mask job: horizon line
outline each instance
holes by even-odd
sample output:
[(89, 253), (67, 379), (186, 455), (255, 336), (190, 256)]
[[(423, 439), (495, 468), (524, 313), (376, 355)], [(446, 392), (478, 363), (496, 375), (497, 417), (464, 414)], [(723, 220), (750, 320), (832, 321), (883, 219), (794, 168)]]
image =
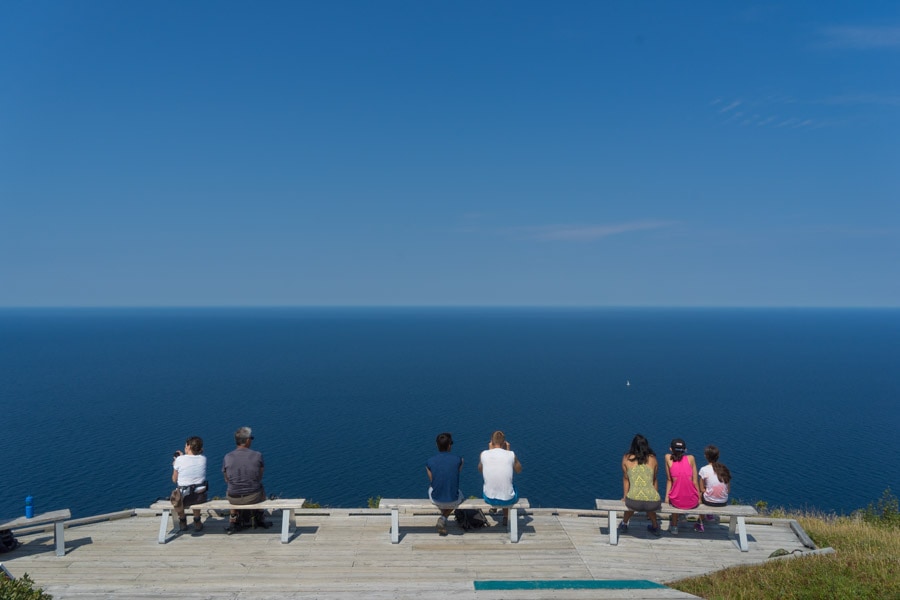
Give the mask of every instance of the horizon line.
[(271, 309), (344, 309), (348, 310), (361, 309), (500, 309), (542, 309), (591, 310), (610, 309), (614, 310), (631, 309), (638, 310), (647, 309), (726, 310), (895, 310), (900, 309), (900, 305), (827, 305), (773, 304), (759, 305), (645, 304), (624, 305), (614, 304), (605, 305), (593, 304), (224, 304), (220, 305), (210, 304), (122, 305), (87, 304), (83, 305), (0, 305), (0, 310), (248, 310)]

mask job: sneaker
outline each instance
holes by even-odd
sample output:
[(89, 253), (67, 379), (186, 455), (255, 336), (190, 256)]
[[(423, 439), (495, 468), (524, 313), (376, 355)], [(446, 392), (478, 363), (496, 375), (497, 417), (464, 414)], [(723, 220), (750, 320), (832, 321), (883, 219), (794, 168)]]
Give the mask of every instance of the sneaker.
[(439, 535), (443, 536), (447, 535), (447, 521), (446, 517), (442, 516), (438, 518), (436, 526), (437, 531)]
[(677, 535), (679, 534), (679, 530), (677, 525), (670, 525), (668, 530), (671, 535)]
[(620, 523), (619, 524), (617, 528), (617, 529), (619, 533), (626, 533), (628, 530), (628, 524), (624, 521)]
[(647, 525), (647, 529), (652, 535), (656, 537), (660, 537), (661, 536), (660, 527), (658, 526), (654, 528), (652, 525)]
[(694, 530), (698, 532), (704, 532), (704, 526), (702, 522), (703, 521), (698, 521), (694, 526)]
[(253, 518), (253, 528), (259, 528), (268, 529), (272, 527), (272, 522), (266, 521), (264, 517), (261, 516)]

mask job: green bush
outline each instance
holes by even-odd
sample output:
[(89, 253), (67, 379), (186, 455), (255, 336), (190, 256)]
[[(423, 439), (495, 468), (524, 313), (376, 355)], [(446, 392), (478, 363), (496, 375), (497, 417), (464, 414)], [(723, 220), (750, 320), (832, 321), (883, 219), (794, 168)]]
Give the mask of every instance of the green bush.
[(40, 588), (34, 588), (34, 583), (26, 573), (20, 579), (12, 580), (6, 578), (0, 574), (0, 600), (52, 600), (52, 595), (43, 592)]
[(898, 510), (898, 498), (892, 494), (889, 487), (883, 493), (881, 498), (873, 505), (871, 502), (866, 508), (861, 511), (862, 520), (873, 525), (890, 528), (900, 528), (900, 510)]

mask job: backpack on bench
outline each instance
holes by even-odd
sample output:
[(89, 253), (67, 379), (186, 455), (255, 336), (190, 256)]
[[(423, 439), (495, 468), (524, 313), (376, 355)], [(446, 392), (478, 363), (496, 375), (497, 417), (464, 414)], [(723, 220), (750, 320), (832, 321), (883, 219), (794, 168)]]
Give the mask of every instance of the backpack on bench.
[(478, 529), (488, 525), (488, 521), (485, 515), (481, 509), (462, 509), (456, 508), (454, 513), (457, 523), (462, 530)]
[(3, 553), (11, 551), (18, 547), (19, 543), (13, 534), (11, 530), (7, 529), (5, 530), (0, 530), (0, 553)]

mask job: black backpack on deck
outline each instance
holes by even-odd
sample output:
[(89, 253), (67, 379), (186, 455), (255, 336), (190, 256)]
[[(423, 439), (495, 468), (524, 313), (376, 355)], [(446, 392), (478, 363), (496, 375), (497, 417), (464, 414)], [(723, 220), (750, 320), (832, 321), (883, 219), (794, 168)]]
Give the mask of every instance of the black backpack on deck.
[(456, 508), (454, 513), (457, 523), (462, 530), (478, 529), (487, 526), (488, 522), (486, 517), (481, 509), (462, 509)]
[(11, 530), (7, 529), (5, 530), (0, 530), (0, 553), (3, 553), (11, 551), (18, 547), (19, 543), (13, 534)]

